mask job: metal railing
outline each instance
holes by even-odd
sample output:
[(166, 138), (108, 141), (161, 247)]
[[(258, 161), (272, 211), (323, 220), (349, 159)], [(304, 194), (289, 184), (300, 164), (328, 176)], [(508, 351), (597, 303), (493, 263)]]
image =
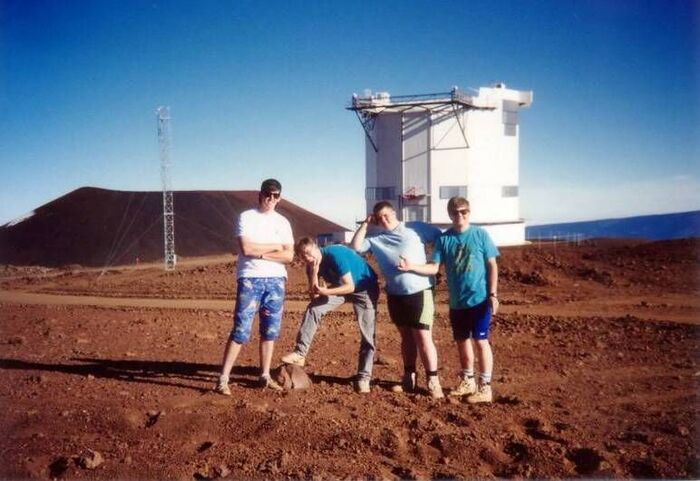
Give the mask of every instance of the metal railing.
[(368, 108), (387, 105), (398, 106), (403, 105), (445, 103), (460, 103), (470, 105), (474, 105), (472, 96), (467, 95), (456, 89), (448, 92), (408, 95), (390, 95), (384, 96), (376, 95), (372, 95), (364, 97), (354, 96), (348, 105), (347, 109), (357, 109)]

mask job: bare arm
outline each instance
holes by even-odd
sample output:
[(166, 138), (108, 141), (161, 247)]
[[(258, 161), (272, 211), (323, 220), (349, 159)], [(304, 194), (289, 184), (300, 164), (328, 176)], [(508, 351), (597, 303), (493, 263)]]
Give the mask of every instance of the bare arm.
[(368, 225), (372, 222), (373, 216), (369, 215), (366, 220), (362, 222), (356, 231), (351, 241), (351, 248), (358, 253), (366, 236)]
[(488, 299), (494, 316), (497, 313), (499, 305), (499, 301), (497, 297), (498, 287), (498, 268), (495, 256), (488, 259), (486, 266), (487, 285), (489, 298)]
[(315, 261), (313, 264), (306, 264), (306, 273), (309, 287), (308, 291), (309, 295), (309, 299), (312, 300), (319, 295), (319, 285), (320, 285), (318, 276), (320, 263)]
[(339, 295), (337, 296), (353, 293), (355, 289), (355, 286), (350, 273), (348, 272), (341, 277), (341, 282), (340, 286), (330, 288), (317, 286), (315, 291), (319, 294), (327, 296), (332, 295)]
[(433, 275), (437, 274), (439, 270), (440, 264), (434, 262), (430, 262), (426, 264), (418, 265), (412, 264), (407, 261), (405, 257), (400, 256), (399, 264), (397, 267), (399, 271), (410, 272), (414, 272), (418, 274), (427, 275)]

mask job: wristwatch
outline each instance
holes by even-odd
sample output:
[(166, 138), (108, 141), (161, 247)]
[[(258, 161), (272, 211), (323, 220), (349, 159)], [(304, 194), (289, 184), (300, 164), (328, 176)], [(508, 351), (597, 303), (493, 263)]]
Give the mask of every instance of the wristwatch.
[(491, 293), (487, 296), (490, 298), (492, 297), (498, 300), (498, 297), (496, 293)]

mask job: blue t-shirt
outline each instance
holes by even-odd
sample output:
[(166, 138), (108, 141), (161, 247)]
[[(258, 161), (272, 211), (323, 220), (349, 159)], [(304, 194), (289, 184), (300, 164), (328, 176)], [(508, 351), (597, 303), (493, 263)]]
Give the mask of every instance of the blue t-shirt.
[(499, 252), (487, 232), (481, 227), (470, 225), (466, 231), (459, 233), (452, 228), (446, 231), (436, 242), (433, 250), (432, 261), (436, 263), (444, 263), (446, 272), (451, 309), (463, 309), (473, 307), (485, 301), (487, 297), (486, 272), (486, 265), (489, 258), (497, 257)]
[(412, 222), (407, 224), (401, 223), (394, 229), (390, 231), (381, 231), (367, 236), (360, 247), (359, 252), (371, 251), (377, 261), (386, 281), (386, 292), (391, 295), (407, 295), (416, 293), (429, 288), (433, 285), (433, 277), (409, 272), (398, 271), (399, 257), (403, 255), (411, 264), (426, 264), (426, 259), (424, 243), (432, 242), (440, 236), (441, 231), (435, 227), (422, 222)]
[(355, 287), (354, 292), (361, 292), (377, 286), (377, 278), (375, 273), (363, 258), (353, 250), (343, 245), (331, 245), (320, 249), (323, 256), (319, 268), (319, 276), (332, 286), (337, 286), (341, 285), (341, 277), (350, 272)]

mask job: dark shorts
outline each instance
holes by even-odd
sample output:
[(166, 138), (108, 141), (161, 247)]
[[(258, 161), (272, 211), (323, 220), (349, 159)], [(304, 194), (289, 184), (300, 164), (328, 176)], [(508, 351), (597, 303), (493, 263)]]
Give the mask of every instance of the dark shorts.
[(491, 309), (487, 300), (473, 308), (462, 309), (450, 309), (449, 313), (454, 341), (462, 340), (472, 338), (476, 340), (483, 340), (488, 338), (491, 321)]
[(428, 330), (432, 327), (434, 315), (434, 308), (433, 293), (432, 289), (427, 289), (414, 294), (404, 295), (387, 295), (387, 303), (390, 317), (393, 323), (400, 327), (404, 326), (419, 329)]

